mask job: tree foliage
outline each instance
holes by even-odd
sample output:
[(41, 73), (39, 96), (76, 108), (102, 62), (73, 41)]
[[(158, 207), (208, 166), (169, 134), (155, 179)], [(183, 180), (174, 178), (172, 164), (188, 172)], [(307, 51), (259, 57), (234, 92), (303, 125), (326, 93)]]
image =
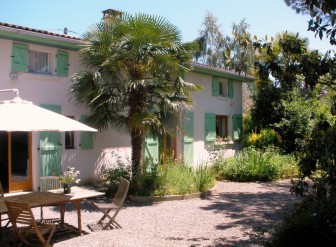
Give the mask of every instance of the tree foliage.
[[(314, 123), (313, 129), (309, 132), (307, 134), (306, 142), (303, 148), (301, 155), (300, 169), (302, 173), (302, 177), (311, 177), (317, 171), (319, 171), (319, 179), (322, 185), (328, 185), (329, 189), (336, 190), (336, 125), (334, 113), (330, 108), (316, 114), (315, 125)], [(331, 105), (335, 106), (336, 101), (334, 96), (331, 101)]]
[(279, 85), (279, 87), (286, 91), (301, 87), (312, 89), (318, 84), (331, 85), (335, 85), (336, 73), (336, 57), (332, 57), (329, 52), (323, 55), (316, 51), (309, 51), (307, 47), (308, 45), (308, 40), (299, 36), (298, 34), (284, 32), (279, 34), (268, 42), (267, 38), (263, 39), (258, 39), (256, 36), (253, 45), (256, 51), (256, 62), (253, 64), (255, 69), (254, 74), (257, 78), (257, 83), (261, 83), (268, 80), (273, 79), (275, 83)]
[(308, 14), (313, 18), (309, 22), (308, 26), (308, 30), (315, 32), (315, 36), (317, 36), (322, 40), (324, 33), (328, 39), (329, 38), (331, 44), (336, 46), (336, 2), (332, 0), (308, 0), (304, 1), (300, 0), (284, 0), (286, 4), (294, 9), (298, 13), (304, 14)]
[(324, 103), (321, 103), (318, 96), (316, 92), (307, 92), (303, 93), (299, 88), (287, 93), (287, 94), (281, 101), (281, 106), (283, 110), (283, 115), (280, 121), (273, 125), (276, 130), (281, 133), (282, 141), (282, 148), (286, 153), (301, 152), (306, 141), (307, 133), (310, 133), (313, 127), (314, 123), (314, 119), (316, 114), (324, 109)]
[(225, 37), (220, 29), (220, 25), (217, 23), (218, 21), (216, 17), (211, 13), (207, 12), (203, 21), (201, 29), (199, 33), (199, 37), (196, 40), (199, 46), (199, 48), (195, 54), (195, 59), (200, 62), (214, 67), (222, 68), (224, 65), (223, 53), (224, 49)]
[(196, 40), (199, 48), (194, 57), (196, 61), (213, 67), (222, 68), (234, 71), (241, 75), (242, 74), (247, 75), (253, 63), (253, 53), (252, 44), (248, 41), (252, 37), (248, 31), (249, 26), (244, 18), (237, 24), (232, 24), (232, 35), (227, 35), (219, 28), (221, 27), (216, 17), (208, 11), (205, 16), (204, 21), (200, 30), (199, 36)]
[(320, 107), (319, 100), (319, 94), (325, 92), (325, 85), (335, 86), (335, 58), (330, 57), (330, 53), (323, 55), (315, 51), (307, 50), (308, 40), (300, 37), (296, 34), (286, 32), (278, 34), (275, 38), (267, 39), (259, 39), (255, 37), (253, 44), (256, 54), (256, 60), (254, 69), (255, 81), (257, 86), (255, 95), (253, 96), (254, 104), (251, 110), (251, 114), (253, 129), (258, 132), (262, 129), (273, 128), (282, 136), (282, 149), (287, 152), (300, 151), (305, 140), (311, 118), (314, 112)]
[(137, 14), (133, 16), (128, 14), (124, 14), (120, 17), (111, 15), (103, 21), (92, 26), (84, 35), (85, 44), (80, 52), (81, 60), (86, 69), (72, 76), (71, 91), (77, 103), (89, 109), (92, 114), (88, 120), (101, 130), (112, 128), (123, 133), (129, 133), (131, 137), (132, 153), (132, 171), (134, 175), (142, 166), (142, 148), (145, 134), (150, 133), (156, 134), (158, 133), (175, 132), (180, 111), (191, 107), (191, 92), (200, 89), (196, 85), (184, 81), (182, 77), (188, 69), (193, 51), (193, 45), (189, 43), (182, 44), (181, 39), (181, 32), (173, 25), (163, 18), (144, 14)]

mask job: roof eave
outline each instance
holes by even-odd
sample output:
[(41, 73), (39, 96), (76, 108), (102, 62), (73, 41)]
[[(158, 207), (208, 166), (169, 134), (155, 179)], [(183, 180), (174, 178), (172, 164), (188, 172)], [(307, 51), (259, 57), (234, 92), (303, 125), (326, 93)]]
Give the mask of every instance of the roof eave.
[(20, 42), (30, 43), (47, 46), (76, 51), (80, 50), (80, 46), (84, 44), (80, 39), (69, 38), (36, 32), (32, 31), (19, 29), (10, 27), (0, 26), (0, 38), (12, 40)]
[(192, 71), (203, 74), (210, 75), (216, 77), (223, 77), (229, 79), (231, 79), (244, 82), (253, 82), (254, 80), (254, 78), (253, 77), (245, 76), (238, 75), (238, 74), (234, 72), (228, 71), (222, 69), (210, 67), (203, 65), (195, 63), (192, 63), (191, 66), (192, 66), (191, 71)]

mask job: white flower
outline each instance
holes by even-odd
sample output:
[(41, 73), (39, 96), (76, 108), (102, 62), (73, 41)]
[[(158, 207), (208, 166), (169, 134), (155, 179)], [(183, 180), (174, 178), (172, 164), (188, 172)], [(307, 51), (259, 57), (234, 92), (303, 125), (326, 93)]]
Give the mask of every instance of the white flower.
[(77, 177), (80, 173), (80, 172), (75, 170), (75, 167), (68, 167), (66, 171), (60, 176), (60, 181), (62, 185), (66, 184), (79, 183), (80, 179), (77, 179)]

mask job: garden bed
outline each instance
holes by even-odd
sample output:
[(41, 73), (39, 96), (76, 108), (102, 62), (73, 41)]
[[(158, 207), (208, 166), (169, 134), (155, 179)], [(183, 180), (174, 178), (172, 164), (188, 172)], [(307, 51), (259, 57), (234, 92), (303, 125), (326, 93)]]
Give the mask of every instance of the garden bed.
[(202, 198), (208, 196), (213, 196), (218, 194), (216, 187), (217, 187), (216, 184), (213, 188), (202, 192), (198, 192), (189, 194), (178, 195), (160, 196), (146, 196), (148, 197), (142, 196), (129, 196), (130, 203), (131, 202), (140, 202), (138, 203), (151, 202), (169, 201), (178, 200), (184, 200), (198, 198)]

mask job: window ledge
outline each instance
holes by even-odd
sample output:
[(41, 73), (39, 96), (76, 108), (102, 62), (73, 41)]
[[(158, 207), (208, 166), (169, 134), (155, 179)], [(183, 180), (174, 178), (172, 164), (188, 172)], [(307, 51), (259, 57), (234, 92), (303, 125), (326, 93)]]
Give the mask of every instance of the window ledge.
[(219, 100), (227, 101), (234, 100), (228, 97), (222, 96), (221, 96), (217, 96), (218, 101)]
[(22, 74), (24, 78), (42, 79), (53, 80), (57, 79), (58, 77), (55, 75), (44, 74), (32, 73), (24, 73)]
[(221, 142), (214, 142), (214, 144), (219, 146), (223, 145), (234, 144), (234, 141), (223, 141)]

